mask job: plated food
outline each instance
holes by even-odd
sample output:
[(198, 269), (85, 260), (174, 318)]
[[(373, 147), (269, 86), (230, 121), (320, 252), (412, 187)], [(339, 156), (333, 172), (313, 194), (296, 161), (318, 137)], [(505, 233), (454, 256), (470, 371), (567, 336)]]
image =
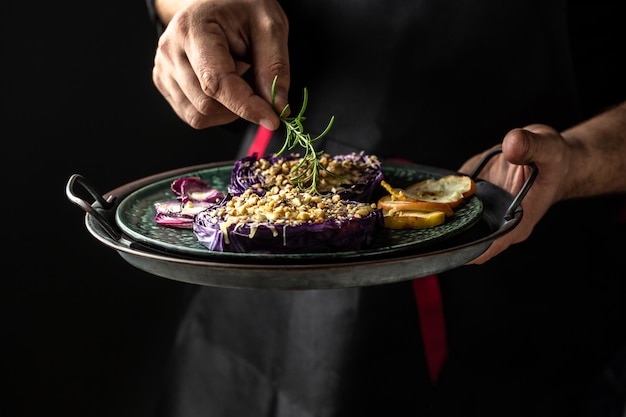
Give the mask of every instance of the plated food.
[[(473, 194), (469, 191), (459, 194), (457, 188), (437, 181), (414, 185), (412, 190), (395, 189), (385, 182), (382, 166), (377, 157), (364, 152), (341, 155), (331, 155), (315, 149), (314, 142), (326, 135), (333, 124), (334, 116), (324, 131), (314, 138), (304, 130), (303, 122), (309, 94), (305, 88), (302, 109), (293, 116), (288, 116), (288, 104), (278, 115), (287, 130), (283, 147), (277, 153), (261, 157), (257, 153), (234, 162), (226, 195), (212, 196), (208, 200), (203, 196), (211, 195), (209, 186), (197, 178), (190, 179), (188, 189), (197, 190), (198, 201), (181, 186), (185, 178), (172, 185), (172, 190), (177, 196), (177, 200), (154, 205), (157, 211), (156, 222), (161, 225), (185, 228), (191, 226), (198, 241), (211, 250), (223, 252), (278, 253), (322, 252), (359, 250), (370, 243), (379, 228), (411, 229), (432, 227), (444, 223), (447, 216), (454, 215), (454, 207)], [(304, 150), (304, 155), (294, 153), (285, 155), (285, 151), (299, 145)], [(381, 183), (391, 194), (376, 200)], [(275, 76), (271, 91), (273, 104), (276, 81)], [(463, 182), (452, 180), (451, 185)]]
[(310, 159), (304, 158), (298, 154), (282, 155), (275, 154), (259, 158), (256, 154), (236, 161), (234, 165), (228, 192), (234, 195), (239, 195), (250, 189), (260, 195), (277, 187), (282, 188), (288, 185), (297, 185), (299, 189), (311, 190), (314, 184), (314, 192), (321, 194), (338, 194), (343, 199), (359, 201), (371, 201), (383, 178), (382, 166), (377, 157), (360, 152), (340, 155), (321, 154), (317, 159), (318, 163), (317, 170), (311, 168)]
[(170, 187), (171, 190), (176, 197), (176, 200), (169, 200), (155, 203), (154, 207), (156, 211), (155, 222), (162, 225), (167, 226), (183, 228), (192, 228), (193, 222), (195, 215), (206, 209), (213, 207), (225, 199), (225, 194), (219, 190), (210, 186), (198, 176), (179, 178), (173, 181)]
[(474, 194), (471, 188), (474, 182), (466, 177), (427, 180), (403, 188), (395, 188), (385, 182), (381, 164), (376, 157), (362, 153), (343, 155), (324, 155), (319, 159), (324, 163), (314, 191), (307, 185), (294, 181), (294, 177), (307, 172), (297, 155), (259, 157), (255, 155), (235, 162), (226, 194), (221, 194), (197, 178), (178, 179), (172, 189), (178, 200), (155, 204), (157, 215), (154, 220), (163, 226), (191, 228), (198, 241), (211, 251), (245, 253), (322, 253), (360, 250), (367, 247), (382, 229), (412, 229), (432, 227), (444, 223), (467, 198)]
[(375, 232), (381, 225), (381, 212), (374, 204), (342, 199), (338, 194), (316, 195), (303, 191), (287, 183), (283, 188), (275, 187), (260, 196), (251, 188), (238, 195), (232, 195), (220, 205), (203, 211), (196, 215), (193, 225), (193, 230), (198, 240), (210, 250), (252, 253), (285, 253), (346, 251), (357, 250), (371, 243)]
[(377, 206), (383, 211), (384, 227), (392, 229), (412, 229), (437, 226), (445, 222), (446, 218), (454, 215), (455, 209), (475, 194), (476, 184), (470, 176), (450, 174), (437, 178), (427, 179), (402, 188), (394, 188), (384, 180), (380, 183), (390, 193), (378, 199)]
[(200, 242), (210, 250), (255, 253), (277, 253), (328, 252), (340, 250), (357, 250), (370, 244), (375, 232), (382, 224), (381, 212), (372, 201), (383, 178), (382, 167), (377, 157), (362, 152), (342, 155), (320, 154), (316, 171), (309, 164), (310, 159), (305, 159), (296, 154), (286, 155), (271, 155), (259, 158), (257, 154), (235, 161), (228, 190), (228, 197), (220, 205), (198, 213), (193, 224), (193, 231)]

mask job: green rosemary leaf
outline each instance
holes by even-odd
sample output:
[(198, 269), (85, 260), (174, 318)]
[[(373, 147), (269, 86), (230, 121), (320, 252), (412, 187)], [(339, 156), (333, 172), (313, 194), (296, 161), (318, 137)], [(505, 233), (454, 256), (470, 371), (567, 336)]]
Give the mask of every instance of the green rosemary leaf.
[[(320, 162), (319, 158), (325, 151), (315, 151), (314, 142), (324, 137), (330, 130), (334, 122), (334, 116), (332, 116), (324, 131), (315, 138), (311, 138), (310, 134), (305, 131), (303, 123), (306, 118), (304, 114), (308, 104), (308, 90), (304, 87), (303, 96), (303, 103), (297, 115), (292, 117), (285, 116), (289, 108), (288, 103), (279, 114), (279, 118), (285, 127), (285, 141), (282, 147), (276, 154), (279, 155), (288, 150), (292, 151), (298, 146), (304, 149), (304, 155), (299, 164), (292, 169), (292, 173), (298, 173), (292, 177), (291, 181), (299, 188), (304, 191), (319, 194), (317, 183), (320, 170), (327, 170)], [(271, 92), (271, 103), (275, 109), (275, 91), (277, 76), (273, 80)]]

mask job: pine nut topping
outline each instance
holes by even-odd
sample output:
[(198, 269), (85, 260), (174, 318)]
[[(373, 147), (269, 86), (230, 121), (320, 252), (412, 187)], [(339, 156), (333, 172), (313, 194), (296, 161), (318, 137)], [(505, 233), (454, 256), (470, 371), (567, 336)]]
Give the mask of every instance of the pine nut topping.
[[(353, 185), (362, 181), (371, 173), (378, 169), (379, 161), (375, 155), (367, 155), (363, 152), (345, 155), (339, 160), (334, 158), (329, 154), (323, 154), (318, 158), (323, 168), (319, 172), (318, 185), (317, 189), (321, 193), (337, 193), (348, 189)], [(259, 188), (272, 189), (276, 187), (282, 188), (290, 184), (290, 179), (310, 169), (307, 163), (295, 171), (297, 165), (301, 163), (302, 158), (288, 159), (281, 157), (274, 164), (267, 159), (259, 158), (256, 162), (253, 173), (263, 178), (264, 186), (258, 185)]]
[(260, 196), (256, 195), (252, 189), (247, 190), (239, 196), (234, 196), (222, 206), (205, 210), (203, 217), (214, 223), (224, 221), (227, 227), (233, 224), (240, 226), (246, 224), (274, 223), (294, 226), (299, 225), (320, 223), (326, 221), (343, 222), (350, 219), (366, 217), (376, 210), (376, 203), (365, 203), (343, 200), (336, 194), (325, 196), (312, 196), (299, 190), (292, 185), (288, 184), (276, 194), (270, 193)]

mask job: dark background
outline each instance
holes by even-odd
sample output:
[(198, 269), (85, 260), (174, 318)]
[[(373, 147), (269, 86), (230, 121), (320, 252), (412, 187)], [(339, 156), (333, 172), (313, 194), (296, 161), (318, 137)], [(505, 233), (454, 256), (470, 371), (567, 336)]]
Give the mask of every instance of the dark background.
[[(220, 129), (196, 132), (180, 121), (154, 87), (151, 80), (152, 59), (157, 38), (142, 0), (82, 1), (43, 4), (14, 1), (4, 5), (2, 77), (3, 144), (4, 268), (2, 283), (2, 375), (5, 380), (2, 404), (20, 416), (148, 416), (157, 391), (159, 372), (174, 335), (175, 325), (194, 286), (149, 275), (127, 264), (117, 253), (96, 241), (84, 227), (84, 212), (68, 201), (64, 189), (71, 174), (80, 173), (104, 193), (139, 178), (176, 168), (233, 158), (239, 141), (237, 134)], [(612, 83), (623, 71), (614, 64), (619, 44), (602, 18), (620, 19), (612, 6), (602, 16), (593, 16), (580, 1), (572, 30), (592, 40), (574, 50), (584, 95), (590, 103), (615, 101), (624, 98), (624, 87)], [(588, 113), (599, 110), (591, 106)]]
[(2, 375), (6, 382), (0, 407), (15, 408), (15, 416), (146, 416), (154, 387), (188, 291), (195, 287), (154, 276), (130, 266), (113, 250), (99, 243), (84, 227), (85, 213), (66, 198), (65, 187), (72, 173), (82, 174), (103, 193), (135, 180), (172, 169), (233, 158), (240, 139), (225, 130), (196, 131), (181, 122), (153, 85), (151, 78), (152, 63), (157, 37), (142, 0), (31, 3), (15, 1), (2, 7), (6, 11), (3, 28), (3, 174), (5, 211), (2, 292)]

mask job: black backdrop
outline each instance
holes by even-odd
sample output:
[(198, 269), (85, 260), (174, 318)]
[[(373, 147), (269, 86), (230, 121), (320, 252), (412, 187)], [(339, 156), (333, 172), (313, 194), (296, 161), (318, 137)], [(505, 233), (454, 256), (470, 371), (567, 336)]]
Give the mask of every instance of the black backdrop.
[[(11, 2), (4, 3), (2, 47), (3, 181), (3, 264), (1, 309), (3, 398), (0, 413), (19, 416), (149, 416), (158, 385), (158, 376), (174, 334), (175, 325), (194, 286), (152, 276), (125, 263), (117, 253), (96, 241), (84, 228), (84, 213), (65, 197), (65, 186), (72, 173), (82, 174), (104, 192), (143, 177), (176, 168), (232, 158), (240, 140), (234, 132), (217, 129), (197, 132), (181, 122), (154, 88), (150, 75), (156, 38), (142, 0), (50, 2)], [(611, 34), (622, 29), (618, 13), (611, 12), (615, 3), (606, 1), (605, 16), (590, 15), (584, 1), (579, 1), (572, 30), (589, 37), (594, 44), (582, 45), (574, 52), (582, 84), (582, 94), (592, 102), (608, 102), (624, 99), (624, 86), (610, 83), (622, 79), (623, 67), (616, 67), (614, 58), (622, 44)], [(606, 25), (601, 18), (611, 16), (616, 26)], [(599, 109), (591, 107), (586, 109), (591, 114)]]
[(15, 1), (2, 7), (6, 12), (3, 27), (3, 173), (5, 218), (3, 224), (2, 324), (2, 376), (6, 382), (0, 407), (8, 407), (17, 416), (147, 416), (158, 375), (186, 296), (193, 286), (149, 275), (127, 264), (117, 253), (96, 241), (84, 227), (84, 212), (66, 199), (65, 186), (72, 173), (84, 174), (103, 193), (139, 178), (180, 167), (233, 158), (240, 139), (231, 132), (219, 130), (195, 131), (180, 121), (154, 87), (151, 80), (152, 60), (157, 36), (149, 20), (143, 0), (32, 3)]

